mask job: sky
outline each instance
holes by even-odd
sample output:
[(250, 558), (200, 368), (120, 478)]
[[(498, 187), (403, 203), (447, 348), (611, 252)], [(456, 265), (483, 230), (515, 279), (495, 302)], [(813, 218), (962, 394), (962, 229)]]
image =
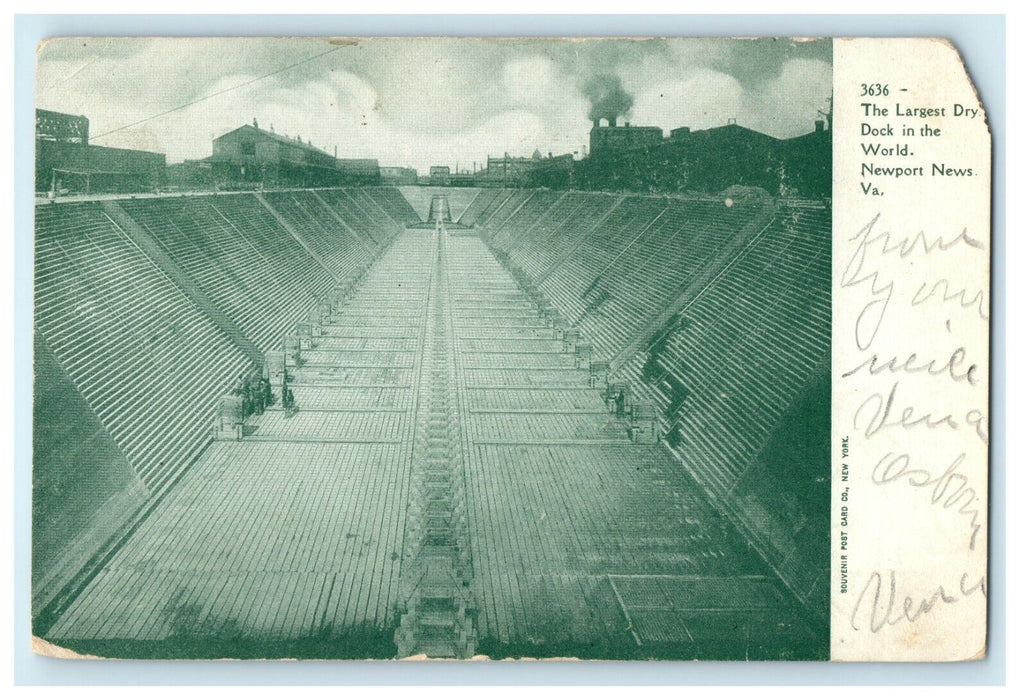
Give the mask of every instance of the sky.
[(212, 139), (256, 119), (260, 127), (307, 141), (339, 157), (377, 158), (382, 166), (407, 165), (425, 173), (432, 164), (470, 169), (491, 156), (581, 152), (588, 140), (589, 115), (597, 84), (621, 85), (631, 109), (620, 118), (636, 125), (700, 129), (726, 124), (729, 120), (783, 139), (811, 131), (819, 109), (827, 109), (832, 87), (832, 42), (760, 39), (416, 39), (218, 38), (214, 39), (72, 38), (46, 41), (38, 50), (37, 107), (86, 116), (90, 121), (91, 144), (165, 152), (168, 164), (210, 156)]

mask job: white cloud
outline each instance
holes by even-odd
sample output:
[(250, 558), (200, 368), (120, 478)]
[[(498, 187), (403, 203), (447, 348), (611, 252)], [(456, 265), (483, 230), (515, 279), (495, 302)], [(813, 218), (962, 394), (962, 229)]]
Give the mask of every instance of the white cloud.
[(749, 110), (749, 117), (752, 127), (782, 138), (795, 136), (811, 131), (818, 110), (826, 110), (832, 93), (832, 67), (826, 62), (808, 59), (793, 59), (785, 62), (779, 75), (766, 83), (752, 95)]
[(730, 119), (739, 117), (744, 101), (744, 90), (737, 80), (726, 74), (707, 69), (697, 69), (684, 79), (659, 82), (650, 86), (638, 97), (632, 111), (633, 121), (638, 124), (661, 126), (665, 131), (682, 126), (687, 126), (693, 129), (703, 129), (724, 124)]
[(535, 106), (541, 104), (549, 96), (553, 86), (553, 69), (552, 60), (545, 57), (538, 56), (513, 60), (506, 63), (503, 69), (503, 82), (509, 95), (514, 102), (521, 105)]
[(330, 152), (338, 144), (340, 156), (375, 157), (387, 165), (409, 164), (422, 170), (435, 163), (466, 166), (491, 154), (530, 155), (535, 149), (556, 154), (579, 150), (589, 136), (588, 104), (578, 87), (595, 72), (618, 73), (635, 99), (631, 122), (642, 125), (709, 127), (737, 117), (740, 123), (783, 137), (808, 130), (831, 90), (831, 64), (810, 58), (766, 60), (760, 73), (737, 77), (730, 73), (752, 66), (760, 47), (719, 40), (558, 42), (545, 40), (463, 41), (453, 39), (367, 40), (313, 60), (305, 60), (333, 47), (323, 40), (215, 39), (71, 39), (51, 43), (40, 53), (37, 100), (39, 107), (88, 116), (95, 136), (226, 89), (225, 93), (97, 140), (101, 144), (166, 152), (169, 162), (209, 156), (213, 137), (256, 119), (266, 128), (273, 124), (279, 133), (298, 134)]

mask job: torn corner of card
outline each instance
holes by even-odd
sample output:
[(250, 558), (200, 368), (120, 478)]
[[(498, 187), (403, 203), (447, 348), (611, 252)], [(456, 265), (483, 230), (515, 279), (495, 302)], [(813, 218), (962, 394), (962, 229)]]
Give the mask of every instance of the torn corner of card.
[(982, 658), (986, 649), (988, 524), (991, 141), (983, 105), (955, 47), (943, 39), (848, 39), (835, 41), (833, 124), (834, 211), (832, 525), (832, 659), (868, 661), (956, 661)]

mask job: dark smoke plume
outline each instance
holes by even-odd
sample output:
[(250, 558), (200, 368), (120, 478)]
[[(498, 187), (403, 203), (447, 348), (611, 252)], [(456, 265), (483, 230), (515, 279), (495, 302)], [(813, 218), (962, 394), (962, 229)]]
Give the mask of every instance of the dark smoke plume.
[(605, 117), (612, 126), (619, 115), (626, 115), (633, 105), (633, 98), (624, 90), (619, 76), (611, 74), (600, 74), (592, 77), (583, 85), (582, 90), (591, 103), (589, 118), (594, 121)]

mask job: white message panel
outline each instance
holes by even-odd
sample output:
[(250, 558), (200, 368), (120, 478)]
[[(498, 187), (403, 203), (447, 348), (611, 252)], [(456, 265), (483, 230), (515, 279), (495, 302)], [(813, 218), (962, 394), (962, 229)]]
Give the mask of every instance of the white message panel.
[(834, 47), (833, 173), (834, 215), (832, 658), (861, 661), (954, 661), (980, 657), (985, 651), (987, 598), (987, 496), (989, 392), (990, 135), (982, 105), (953, 45), (938, 39), (836, 39)]

